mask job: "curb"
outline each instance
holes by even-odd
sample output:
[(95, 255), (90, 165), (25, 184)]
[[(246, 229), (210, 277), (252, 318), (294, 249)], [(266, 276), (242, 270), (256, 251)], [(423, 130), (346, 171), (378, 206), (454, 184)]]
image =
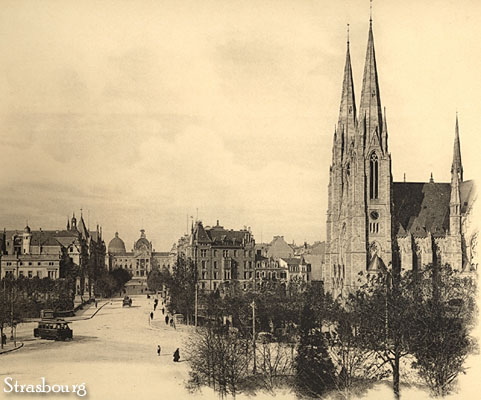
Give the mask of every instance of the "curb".
[(21, 344), (16, 347), (12, 349), (6, 350), (0, 352), (0, 355), (15, 351), (23, 347), (24, 345), (24, 344), (22, 341)]
[(85, 320), (92, 319), (105, 305), (113, 303), (110, 301), (106, 301), (104, 304), (99, 307), (98, 308), (91, 316), (83, 318), (81, 316), (80, 318), (69, 321), (70, 322)]

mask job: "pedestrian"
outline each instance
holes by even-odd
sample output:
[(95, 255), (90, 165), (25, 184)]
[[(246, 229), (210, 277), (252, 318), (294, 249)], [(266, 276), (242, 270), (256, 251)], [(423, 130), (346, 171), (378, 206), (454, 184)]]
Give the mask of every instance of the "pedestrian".
[(97, 308), (98, 304), (97, 300), (95, 300), (95, 308)]
[(165, 322), (167, 326), (169, 322), (169, 317), (167, 316), (165, 316)]
[(2, 344), (5, 345), (6, 345), (7, 339), (7, 337), (5, 333), (3, 333), (1, 338), (2, 340)]
[(161, 350), (161, 346), (159, 345), (158, 344), (157, 351), (158, 356), (160, 356)]
[(179, 362), (180, 356), (179, 348), (177, 348), (173, 355), (173, 361), (175, 362)]
[(162, 309), (162, 313), (164, 316), (164, 313), (165, 309), (163, 307)]
[(157, 304), (154, 303), (154, 312), (156, 310)]
[(170, 322), (170, 326), (173, 327), (173, 320), (171, 317)]
[(151, 312), (150, 315), (150, 319), (152, 320), (154, 316), (153, 312)]

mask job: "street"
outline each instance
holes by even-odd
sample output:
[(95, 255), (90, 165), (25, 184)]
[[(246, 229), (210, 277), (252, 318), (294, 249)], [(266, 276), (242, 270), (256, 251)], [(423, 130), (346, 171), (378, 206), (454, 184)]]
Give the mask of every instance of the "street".
[[(18, 328), (18, 340), (25, 344), (22, 349), (6, 354), (0, 355), (0, 389), (3, 395), (4, 381), (5, 377), (10, 377), (22, 384), (39, 384), (42, 376), (50, 384), (68, 385), (86, 383), (89, 399), (140, 399), (158, 397), (166, 399), (188, 397), (188, 393), (184, 388), (184, 382), (188, 376), (188, 363), (183, 361), (183, 342), (191, 328), (184, 326), (175, 329), (165, 325), (160, 306), (156, 311), (153, 324), (149, 324), (149, 315), (153, 307), (153, 299), (148, 299), (144, 296), (133, 297), (133, 307), (122, 307), (122, 299), (116, 299), (106, 305), (91, 319), (79, 320), (69, 324), (73, 331), (73, 341), (59, 342), (33, 338), (34, 323), (24, 324)], [(181, 362), (174, 364), (172, 355), (176, 348), (180, 348)], [(38, 394), (29, 395), (22, 392), (22, 398), (36, 398)], [(157, 344), (162, 347), (161, 355), (157, 356)]]

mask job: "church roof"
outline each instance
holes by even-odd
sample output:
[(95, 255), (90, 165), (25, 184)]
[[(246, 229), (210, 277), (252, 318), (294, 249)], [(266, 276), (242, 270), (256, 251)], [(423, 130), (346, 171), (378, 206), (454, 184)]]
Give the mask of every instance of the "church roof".
[[(424, 236), (429, 232), (433, 234), (443, 235), (449, 228), (449, 206), (451, 190), (451, 183), (435, 183), (393, 182), (393, 210), (392, 215), (397, 228), (396, 235), (403, 236), (408, 231), (418, 236)], [(461, 210), (462, 214), (466, 212), (474, 200), (475, 194), (475, 185), (473, 180), (460, 182)]]
[[(423, 183), (401, 182), (395, 182), (393, 185), (393, 218), (397, 229), (400, 225), (404, 230), (421, 236), (425, 236), (427, 232), (436, 233), (443, 233), (449, 229), (449, 206), (451, 187), (449, 183)], [(394, 233), (403, 234), (402, 230)]]

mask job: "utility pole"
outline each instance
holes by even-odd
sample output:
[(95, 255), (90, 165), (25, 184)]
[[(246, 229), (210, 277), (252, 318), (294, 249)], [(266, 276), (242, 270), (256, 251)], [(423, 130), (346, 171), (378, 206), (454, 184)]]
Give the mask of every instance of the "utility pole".
[(253, 346), (253, 372), (255, 375), (256, 371), (256, 341), (255, 322), (255, 301), (253, 300), (251, 304), (252, 310), (252, 326)]
[(195, 329), (197, 329), (198, 317), (198, 284), (196, 280), (195, 285)]

